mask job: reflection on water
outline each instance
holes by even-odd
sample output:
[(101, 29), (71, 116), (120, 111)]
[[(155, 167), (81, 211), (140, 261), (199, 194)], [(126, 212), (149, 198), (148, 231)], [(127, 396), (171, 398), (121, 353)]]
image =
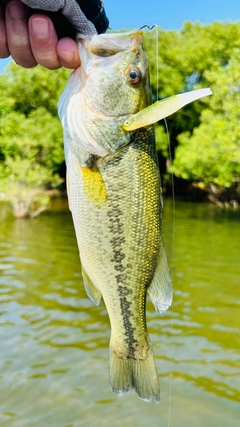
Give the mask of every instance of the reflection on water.
[(240, 211), (224, 211), (214, 206), (188, 203), (177, 201), (175, 212), (175, 230), (173, 235), (173, 214), (170, 202), (166, 201), (164, 208), (164, 234), (174, 282), (174, 307), (162, 315), (156, 314), (151, 304), (147, 304), (149, 330), (155, 352), (161, 387), (161, 401), (159, 405), (146, 403), (138, 399), (134, 393), (118, 398), (110, 390), (108, 384), (108, 345), (110, 333), (109, 320), (103, 303), (98, 307), (93, 306), (83, 289), (77, 248), (70, 215), (65, 203), (59, 202), (54, 206), (54, 210), (30, 221), (13, 220), (6, 205), (0, 205), (0, 331), (1, 347), (0, 370), (0, 425), (12, 427), (45, 427), (112, 426), (167, 427), (170, 419), (170, 426), (183, 427), (211, 426), (234, 427), (239, 425), (240, 413), (240, 333), (240, 295), (239, 288), (240, 266), (239, 260), (240, 246)]

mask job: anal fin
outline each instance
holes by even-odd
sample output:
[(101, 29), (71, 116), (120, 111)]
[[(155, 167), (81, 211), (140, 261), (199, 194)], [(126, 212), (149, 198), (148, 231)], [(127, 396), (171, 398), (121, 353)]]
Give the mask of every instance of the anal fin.
[(99, 305), (101, 298), (101, 294), (100, 292), (89, 277), (85, 270), (83, 266), (82, 267), (82, 274), (84, 286), (87, 294), (94, 304)]
[(156, 269), (153, 279), (150, 286), (149, 285), (148, 292), (150, 297), (155, 307), (156, 311), (160, 312), (164, 312), (171, 306), (172, 300), (172, 282), (168, 265), (166, 253), (164, 246), (163, 246)]

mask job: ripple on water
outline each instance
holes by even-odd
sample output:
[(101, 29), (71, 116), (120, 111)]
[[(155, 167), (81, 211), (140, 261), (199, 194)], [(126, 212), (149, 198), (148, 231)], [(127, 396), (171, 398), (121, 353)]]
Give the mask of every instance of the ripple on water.
[[(161, 405), (150, 405), (137, 399), (133, 392), (119, 399), (110, 391), (108, 383), (108, 347), (110, 336), (109, 320), (103, 302), (96, 308), (87, 297), (82, 282), (78, 251), (70, 214), (66, 211), (45, 214), (32, 221), (15, 221), (8, 216), (4, 216), (3, 237), (4, 241), (0, 242), (0, 265), (5, 267), (0, 271), (0, 335), (1, 347), (0, 370), (0, 425), (4, 427), (60, 427), (81, 426), (102, 427), (112, 425), (116, 427), (145, 427), (149, 424), (153, 427), (168, 425), (170, 400), (171, 425), (181, 427), (208, 427), (212, 425), (238, 427), (240, 418), (239, 397), (240, 390), (239, 353), (240, 344), (238, 330), (240, 324), (238, 282), (240, 271), (239, 259), (240, 247), (240, 223), (231, 218), (223, 221), (220, 213), (216, 210), (217, 222), (214, 217), (215, 208), (211, 208), (211, 216), (206, 205), (178, 203), (176, 209), (176, 224), (173, 284), (174, 288), (173, 308), (160, 315), (156, 313), (150, 302), (147, 303), (148, 326), (155, 355), (161, 387)], [(166, 200), (164, 210), (164, 230), (168, 232), (164, 241), (171, 243), (171, 208)]]

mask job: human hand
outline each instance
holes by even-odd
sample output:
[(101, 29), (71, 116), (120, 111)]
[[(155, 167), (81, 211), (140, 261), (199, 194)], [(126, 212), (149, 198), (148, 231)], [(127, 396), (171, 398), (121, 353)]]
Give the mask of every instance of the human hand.
[(37, 13), (30, 16), (29, 8), (19, 0), (11, 0), (7, 5), (5, 11), (0, 7), (0, 58), (4, 58), (11, 55), (18, 64), (26, 68), (34, 67), (38, 64), (50, 69), (56, 69), (62, 66), (73, 69), (80, 65), (80, 60), (77, 45), (74, 40), (68, 37), (63, 37), (59, 41), (55, 28), (51, 19), (46, 15)]

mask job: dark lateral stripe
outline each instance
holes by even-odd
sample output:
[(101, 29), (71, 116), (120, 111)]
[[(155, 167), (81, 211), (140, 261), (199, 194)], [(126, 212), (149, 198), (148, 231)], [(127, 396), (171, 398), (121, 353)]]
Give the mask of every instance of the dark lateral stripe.
[(128, 351), (128, 355), (134, 357), (135, 353), (135, 349), (134, 344), (138, 342), (134, 338), (134, 333), (135, 329), (132, 324), (131, 321), (132, 314), (131, 309), (131, 304), (133, 303), (126, 298), (132, 294), (132, 290), (126, 286), (127, 280), (127, 276), (126, 267), (123, 263), (125, 256), (122, 245), (125, 243), (124, 232), (124, 227), (121, 221), (123, 214), (118, 204), (117, 205), (115, 201), (110, 208), (108, 214), (110, 225), (109, 224), (110, 232), (112, 237), (110, 241), (112, 246), (113, 255), (110, 261), (114, 263), (114, 267), (117, 273), (115, 277), (118, 285), (117, 290), (119, 297), (120, 301), (121, 313), (123, 319), (123, 323), (126, 337), (124, 341), (127, 345)]

